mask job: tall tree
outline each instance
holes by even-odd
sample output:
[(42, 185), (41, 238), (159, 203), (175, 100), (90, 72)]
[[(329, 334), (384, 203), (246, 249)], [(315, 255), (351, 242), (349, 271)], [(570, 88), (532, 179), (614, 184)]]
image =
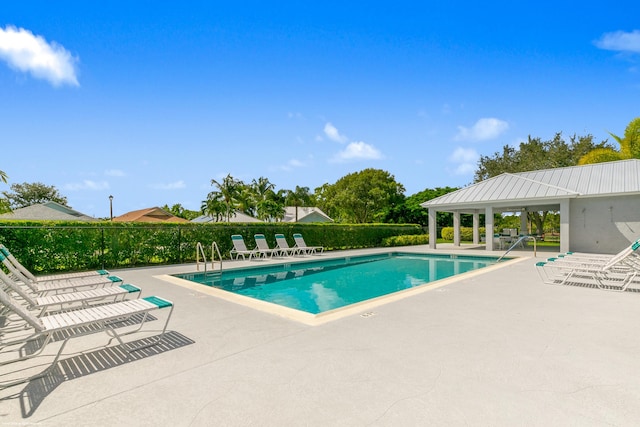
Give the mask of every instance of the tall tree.
[(9, 202), (12, 209), (15, 209), (43, 203), (50, 201), (56, 202), (65, 206), (67, 205), (67, 198), (61, 195), (55, 186), (48, 186), (40, 182), (30, 183), (24, 183), (20, 184), (16, 183), (11, 185), (10, 188), (13, 192), (2, 192)]
[(308, 205), (312, 198), (309, 187), (304, 187), (296, 186), (294, 191), (288, 190), (285, 201), (288, 206), (295, 206), (295, 222), (298, 222), (298, 207), (303, 206), (303, 207)]
[(235, 208), (244, 213), (253, 217), (256, 213), (256, 204), (257, 196), (253, 188), (243, 183), (238, 186), (235, 198)]
[(226, 205), (223, 200), (220, 194), (209, 193), (209, 197), (201, 203), (201, 210), (202, 214), (210, 216), (212, 218), (217, 222), (222, 221), (225, 217), (227, 209)]
[(283, 204), (275, 200), (271, 199), (265, 199), (267, 200), (262, 200), (257, 203), (257, 217), (264, 221), (278, 221), (283, 219), (285, 215), (285, 210)]
[(334, 218), (341, 222), (366, 223), (384, 220), (385, 215), (391, 205), (401, 203), (404, 197), (404, 187), (396, 181), (393, 175), (386, 171), (371, 168), (349, 174), (341, 178), (333, 185), (326, 184), (316, 189), (316, 194), (321, 208), (326, 212), (331, 212)]
[(186, 209), (180, 204), (173, 204), (170, 208), (167, 203), (161, 208), (164, 210), (178, 217), (186, 219), (191, 220), (199, 216), (200, 212)]
[(572, 166), (577, 165), (581, 157), (595, 149), (612, 148), (606, 140), (599, 143), (595, 143), (592, 135), (580, 136), (573, 135), (567, 143), (563, 138), (561, 133), (556, 133), (553, 139), (546, 141), (529, 136), (527, 142), (521, 142), (518, 148), (507, 145), (503, 147), (502, 152), (497, 152), (490, 156), (481, 156), (478, 162), (478, 167), (475, 173), (474, 182), (478, 182), (505, 173), (513, 173)]
[[(606, 149), (611, 147), (606, 140), (599, 143), (594, 142), (593, 135), (579, 136), (573, 135), (568, 143), (563, 139), (561, 133), (557, 133), (552, 140), (543, 141), (539, 138), (533, 138), (529, 136), (527, 142), (521, 142), (518, 149), (508, 145), (504, 146), (502, 152), (497, 152), (492, 156), (481, 156), (478, 163), (478, 168), (475, 173), (474, 181), (478, 182), (505, 173), (513, 173), (572, 166), (575, 166), (584, 155), (595, 149)], [(529, 215), (536, 225), (537, 229), (542, 231), (547, 212), (530, 212)]]
[(225, 206), (225, 211), (226, 221), (229, 223), (232, 211), (235, 209), (235, 202), (240, 190), (240, 187), (244, 184), (240, 181), (235, 179), (229, 174), (219, 182), (214, 179), (212, 179), (210, 183), (218, 189), (208, 194), (208, 199), (217, 200), (222, 200)]
[[(443, 195), (457, 190), (458, 188), (447, 187), (439, 188), (426, 189), (408, 197), (400, 204), (389, 210), (384, 222), (397, 223), (419, 224), (423, 226), (428, 226), (428, 210), (422, 207), (421, 204), (427, 201)], [(446, 212), (437, 212), (437, 223), (438, 227), (451, 226), (453, 219), (452, 213)]]
[(580, 158), (578, 164), (582, 165), (635, 158), (640, 160), (640, 117), (632, 120), (627, 126), (623, 137), (616, 136), (612, 133), (608, 133), (619, 143), (620, 150), (611, 147), (605, 148), (597, 148), (590, 151)]
[(269, 179), (264, 177), (260, 177), (260, 178), (252, 180), (252, 187), (254, 194), (258, 197), (256, 197), (258, 201), (262, 200), (266, 200), (270, 198), (270, 194), (274, 192), (275, 185), (269, 181)]
[[(0, 198), (0, 213), (4, 213), (12, 211), (11, 210), (10, 201), (6, 197)], [(8, 181), (8, 177), (7, 175), (4, 171), (0, 171), (0, 181), (7, 183)]]

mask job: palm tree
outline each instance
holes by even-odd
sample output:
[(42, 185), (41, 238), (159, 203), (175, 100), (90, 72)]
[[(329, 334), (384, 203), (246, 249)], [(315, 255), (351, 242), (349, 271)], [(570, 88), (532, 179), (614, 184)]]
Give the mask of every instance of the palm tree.
[(285, 211), (284, 206), (280, 203), (274, 200), (264, 200), (259, 202), (257, 206), (258, 218), (267, 221), (278, 221), (283, 219), (285, 215)]
[[(242, 183), (236, 180), (229, 174), (220, 182), (219, 182), (214, 179), (211, 180), (211, 184), (216, 186), (219, 194), (226, 207), (226, 217), (228, 223), (230, 220), (231, 213), (234, 208), (234, 204), (238, 195), (240, 187)], [(214, 199), (218, 199), (217, 195)], [(211, 196), (211, 192), (209, 196)]]
[(242, 212), (248, 215), (254, 216), (255, 212), (255, 204), (256, 195), (255, 195), (252, 187), (243, 184), (239, 186), (237, 193), (235, 197), (235, 207)]
[(287, 204), (295, 206), (295, 222), (298, 222), (298, 206), (306, 206), (310, 202), (311, 198), (309, 187), (304, 187), (296, 186), (295, 191), (288, 191), (286, 198), (286, 202)]
[(223, 200), (219, 197), (219, 193), (212, 192), (206, 200), (202, 202), (201, 206), (201, 210), (204, 215), (207, 215), (215, 219), (216, 222), (219, 222), (223, 219), (226, 212), (226, 205)]
[(624, 137), (620, 137), (610, 133), (609, 134), (621, 145), (619, 150), (604, 148), (595, 149), (584, 155), (578, 162), (579, 165), (589, 164), (636, 158), (640, 158), (640, 116), (631, 121), (625, 130)]
[[(2, 213), (11, 212), (11, 208), (10, 204), (9, 199), (5, 197), (0, 199), (0, 213)], [(8, 179), (7, 175), (4, 171), (0, 171), (0, 181), (7, 183)]]
[(262, 200), (266, 200), (271, 192), (273, 192), (275, 185), (271, 183), (268, 179), (269, 178), (261, 177), (257, 180), (253, 179), (252, 184), (252, 188), (257, 197), (258, 201)]

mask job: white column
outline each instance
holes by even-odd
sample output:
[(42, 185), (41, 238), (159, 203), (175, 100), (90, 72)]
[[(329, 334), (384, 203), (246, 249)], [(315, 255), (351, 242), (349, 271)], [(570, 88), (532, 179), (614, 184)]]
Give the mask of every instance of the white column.
[(479, 244), (480, 240), (479, 225), (479, 214), (480, 213), (477, 212), (473, 213), (473, 242), (475, 245)]
[(493, 206), (489, 206), (485, 208), (485, 219), (486, 251), (494, 251), (494, 242), (493, 240), (494, 230)]
[(528, 233), (528, 218), (526, 210), (522, 210), (520, 216), (520, 234), (525, 235), (529, 234)]
[(569, 226), (570, 214), (570, 199), (565, 199), (560, 202), (560, 252), (566, 252), (570, 251), (570, 230)]
[(429, 249), (436, 249), (437, 232), (436, 211), (434, 208), (428, 208), (428, 217), (429, 239)]
[(461, 239), (460, 226), (460, 212), (454, 210), (453, 217), (454, 238), (453, 240), (454, 246), (460, 246)]

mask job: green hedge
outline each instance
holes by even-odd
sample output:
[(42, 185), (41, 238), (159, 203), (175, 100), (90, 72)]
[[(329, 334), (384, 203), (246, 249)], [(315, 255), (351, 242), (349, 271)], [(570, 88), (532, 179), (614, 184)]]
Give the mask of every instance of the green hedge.
[[(473, 241), (473, 227), (460, 227), (461, 241)], [(454, 237), (454, 227), (443, 227), (441, 231), (441, 235), (442, 239), (452, 241)], [(484, 234), (485, 230), (485, 227), (480, 227), (479, 230), (480, 235)]]
[(389, 247), (399, 246), (420, 245), (425, 245), (429, 243), (429, 234), (420, 234), (418, 235), (405, 235), (393, 236), (383, 239), (382, 246)]
[(308, 245), (322, 245), (327, 250), (381, 247), (385, 239), (395, 236), (423, 234), (419, 225), (377, 224), (348, 225), (338, 224), (258, 223), (175, 224), (117, 223), (108, 222), (90, 223), (55, 221), (1, 221), (0, 226), (0, 240), (20, 262), (36, 274), (87, 270), (103, 268), (108, 269), (141, 266), (195, 262), (197, 242), (202, 243), (208, 259), (211, 255), (211, 245), (215, 240), (223, 257), (228, 258), (232, 247), (231, 234), (243, 235), (248, 248), (254, 248), (253, 234), (263, 233), (271, 247), (275, 246), (275, 233), (281, 233), (285, 235), (290, 245), (294, 244), (292, 234), (302, 233)]

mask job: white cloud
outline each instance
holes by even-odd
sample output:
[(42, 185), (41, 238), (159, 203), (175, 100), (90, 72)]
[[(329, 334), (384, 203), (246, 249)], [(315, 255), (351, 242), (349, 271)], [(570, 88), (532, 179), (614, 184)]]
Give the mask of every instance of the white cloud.
[(105, 171), (105, 175), (109, 176), (118, 177), (122, 177), (126, 176), (126, 173), (124, 171), (116, 169), (110, 169)]
[(380, 151), (374, 147), (363, 142), (350, 142), (345, 149), (336, 154), (333, 159), (334, 162), (340, 162), (356, 160), (371, 160), (380, 159), (383, 157)]
[(603, 34), (600, 39), (595, 41), (594, 44), (600, 49), (624, 52), (640, 53), (640, 30), (636, 30), (629, 32), (619, 31)]
[(510, 128), (507, 122), (494, 118), (480, 118), (470, 129), (462, 126), (458, 126), (458, 133), (454, 139), (458, 141), (483, 141), (496, 138)]
[(20, 71), (31, 73), (34, 77), (46, 80), (55, 86), (66, 84), (75, 86), (79, 85), (76, 75), (75, 64), (77, 60), (63, 47), (54, 42), (48, 43), (43, 37), (35, 35), (31, 32), (22, 28), (18, 29), (12, 26), (8, 26), (4, 29), (0, 28), (0, 59), (6, 61), (9, 66)]
[(476, 168), (479, 155), (475, 149), (458, 147), (454, 151), (449, 158), (449, 162), (456, 164), (456, 165), (452, 172), (455, 175), (466, 175), (474, 173)]
[(349, 139), (345, 136), (340, 134), (337, 128), (333, 126), (329, 121), (325, 126), (324, 128), (324, 132), (327, 137), (332, 140), (338, 142), (342, 143), (346, 143)]
[(88, 190), (92, 191), (110, 189), (109, 182), (103, 181), (98, 182), (90, 180), (85, 180), (80, 183), (70, 183), (65, 185), (64, 187), (66, 190), (73, 191)]
[(285, 165), (281, 165), (278, 169), (285, 171), (290, 171), (297, 168), (301, 168), (306, 166), (307, 165), (303, 162), (297, 159), (290, 159)]
[(179, 180), (171, 183), (163, 184), (155, 184), (150, 186), (151, 188), (161, 190), (170, 190), (181, 189), (186, 187), (186, 185), (183, 180)]

